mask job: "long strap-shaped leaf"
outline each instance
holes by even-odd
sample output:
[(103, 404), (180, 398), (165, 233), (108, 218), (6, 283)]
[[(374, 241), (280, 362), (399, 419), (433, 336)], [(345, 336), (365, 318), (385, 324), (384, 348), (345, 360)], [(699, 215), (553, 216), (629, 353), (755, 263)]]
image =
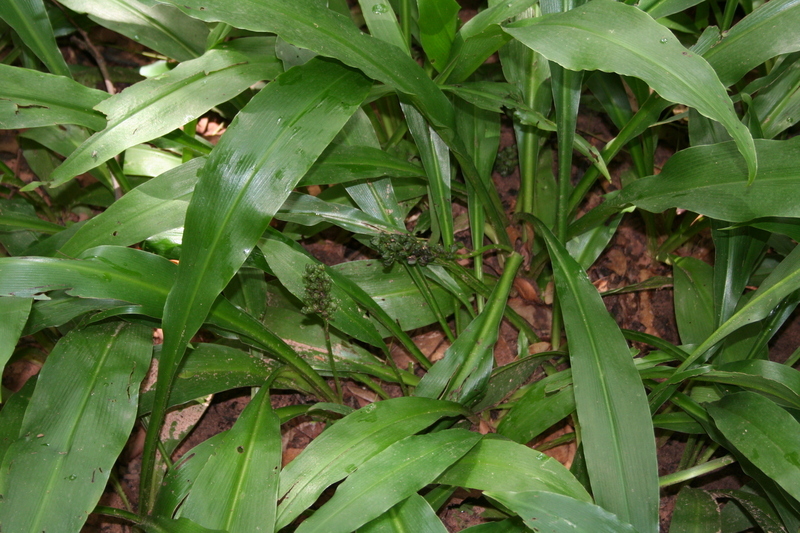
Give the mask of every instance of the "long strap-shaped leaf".
[(448, 531), (428, 502), (421, 496), (415, 493), (409, 498), (393, 507), (379, 517), (359, 528), (358, 533), (402, 533), (414, 531), (423, 531), (427, 533), (444, 533)]
[(73, 331), (60, 341), (45, 363), (21, 427), (19, 438), (9, 449), (3, 461), (0, 483), (4, 498), (0, 502), (0, 525), (3, 531), (45, 531), (78, 532), (100, 497), (112, 468), (128, 437), (136, 419), (139, 385), (149, 366), (152, 342), (150, 329), (143, 326), (112, 322)]
[(800, 214), (800, 139), (796, 137), (785, 141), (771, 140), (756, 140), (755, 145), (762, 165), (759, 170), (759, 179), (749, 187), (745, 181), (747, 170), (736, 155), (734, 143), (730, 142), (693, 147), (679, 152), (666, 163), (661, 174), (640, 179), (625, 187), (612, 202), (617, 205), (633, 204), (648, 211), (659, 212), (672, 207), (678, 207), (700, 213), (710, 217), (733, 222), (744, 222), (757, 218), (775, 216), (797, 218)]
[(706, 355), (709, 350), (735, 331), (747, 325), (766, 318), (780, 303), (785, 298), (800, 287), (800, 246), (798, 246), (782, 261), (764, 281), (750, 299), (741, 308), (722, 324), (689, 355), (676, 370), (674, 375), (654, 388), (650, 395), (650, 409), (654, 412), (669, 398), (683, 380), (689, 378), (690, 374), (697, 371), (693, 366)]
[(185, 61), (199, 56), (204, 52), (206, 39), (209, 31), (207, 26), (184, 15), (172, 7), (147, 0), (105, 0), (101, 2), (94, 0), (63, 0), (62, 4), (74, 11), (87, 14), (91, 19), (99, 24), (179, 61)]
[(181, 259), (177, 280), (166, 302), (164, 313), (164, 345), (150, 428), (146, 439), (143, 465), (141, 508), (145, 513), (150, 504), (150, 481), (155, 458), (155, 447), (172, 379), (188, 342), (202, 324), (215, 299), (245, 260), (274, 215), (302, 176), (366, 97), (371, 84), (361, 74), (332, 61), (313, 59), (301, 67), (294, 68), (280, 76), (263, 90), (242, 110), (213, 151), (204, 167), (187, 213)]
[(105, 162), (128, 148), (166, 134), (203, 114), (214, 106), (229, 100), (258, 81), (272, 79), (283, 71), (273, 52), (274, 40), (262, 39), (245, 39), (239, 46), (224, 50), (211, 50), (199, 58), (182, 63), (174, 69), (162, 75), (141, 82), (99, 104), (96, 109), (107, 116), (108, 126), (95, 134), (75, 150), (51, 175), (52, 186), (56, 186)]
[(524, 492), (486, 492), (488, 497), (501, 503), (519, 515), (529, 527), (559, 533), (639, 533), (644, 530), (635, 528), (598, 506), (554, 493), (538, 491), (526, 491)]
[(360, 466), (339, 486), (331, 499), (298, 527), (297, 533), (347, 533), (376, 518), (395, 504), (410, 496), (435, 479), (440, 473), (470, 450), (480, 439), (480, 435), (461, 429), (451, 429), (423, 435), (412, 435), (393, 444)]
[(287, 525), (316, 500), (327, 487), (344, 478), (362, 464), (397, 441), (422, 430), (442, 418), (469, 414), (464, 408), (456, 403), (422, 398), (402, 397), (368, 405), (337, 422), (316, 439), (294, 460), (282, 471), (279, 495), (282, 499), (276, 523), (278, 529)]
[(753, 139), (746, 127), (740, 122), (722, 84), (713, 69), (705, 60), (684, 48), (673, 34), (637, 8), (610, 0), (595, 0), (576, 9), (563, 13), (515, 22), (504, 28), (507, 32), (544, 56), (570, 70), (601, 70), (641, 78), (665, 99), (695, 108), (698, 112), (723, 124), (734, 139), (747, 164), (749, 180), (754, 180), (757, 170), (757, 160)]
[(0, 3), (0, 17), (4, 20), (15, 30), (22, 40), (45, 64), (50, 71), (55, 74), (72, 78), (70, 71), (57, 46), (52, 26), (48, 18), (43, 0), (8, 0)]
[(181, 515), (205, 527), (220, 529), (233, 533), (250, 533), (256, 531), (272, 533), (275, 517), (281, 458), (281, 442), (280, 423), (270, 404), (269, 386), (263, 386), (259, 392), (250, 402), (227, 435), (224, 442), (210, 458), (194, 482), (188, 497), (181, 509)]
[(569, 342), (578, 417), (582, 428), (585, 456), (595, 498), (598, 504), (624, 521), (633, 524), (641, 533), (655, 533), (658, 529), (659, 487), (654, 433), (643, 385), (621, 331), (606, 309), (601, 298), (584, 271), (549, 230), (534, 217), (527, 217), (544, 239), (551, 256), (558, 298), (561, 302), (567, 338)]
[(735, 25), (720, 42), (704, 54), (705, 59), (714, 67), (723, 83), (727, 86), (733, 84), (754, 67), (775, 56), (800, 50), (800, 31), (797, 30), (800, 25), (800, 0), (773, 0), (763, 4)]
[(503, 244), (511, 246), (507, 234), (500, 229), (507, 225), (497, 191), (487, 187), (480, 180), (474, 164), (461, 140), (455, 136), (454, 115), (452, 104), (419, 66), (402, 49), (361, 32), (349, 19), (316, 2), (297, 2), (293, 0), (239, 0), (235, 4), (222, 0), (166, 0), (192, 16), (207, 21), (222, 21), (238, 28), (275, 33), (288, 42), (327, 57), (334, 57), (346, 64), (362, 70), (365, 74), (390, 86), (408, 98), (423, 114), (430, 124), (449, 147), (461, 165), (465, 177), (482, 196), (489, 218), (498, 229), (498, 235)]
[(107, 93), (86, 87), (71, 79), (56, 75), (43, 73), (27, 69), (0, 64), (0, 129), (28, 128), (58, 124), (78, 124), (97, 130), (104, 129), (106, 122), (101, 113), (94, 111), (93, 107), (109, 96)]

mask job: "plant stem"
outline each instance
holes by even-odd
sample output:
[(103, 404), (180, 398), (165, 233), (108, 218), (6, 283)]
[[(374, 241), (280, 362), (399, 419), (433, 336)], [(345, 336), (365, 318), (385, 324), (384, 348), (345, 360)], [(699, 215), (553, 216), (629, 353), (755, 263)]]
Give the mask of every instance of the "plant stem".
[(727, 455), (702, 464), (660, 477), (659, 480), (659, 487), (662, 488), (684, 482), (701, 476), (720, 469), (737, 461), (731, 455)]
[(329, 363), (331, 367), (331, 370), (333, 375), (338, 403), (343, 404), (343, 394), (341, 385), (333, 354), (329, 331), (329, 322), (326, 318), (324, 321), (324, 334)]
[(110, 477), (110, 481), (115, 491), (121, 499), (126, 510), (130, 512), (132, 511), (132, 507), (128, 498), (119, 480), (116, 470), (112, 470)]

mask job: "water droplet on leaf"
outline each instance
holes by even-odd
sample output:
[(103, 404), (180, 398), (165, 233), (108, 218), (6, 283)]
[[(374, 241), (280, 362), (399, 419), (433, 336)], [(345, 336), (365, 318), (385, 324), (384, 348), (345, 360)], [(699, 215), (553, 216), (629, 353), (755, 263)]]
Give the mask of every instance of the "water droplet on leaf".
[(372, 12), (375, 14), (383, 14), (387, 12), (388, 10), (385, 4), (375, 4), (372, 8)]

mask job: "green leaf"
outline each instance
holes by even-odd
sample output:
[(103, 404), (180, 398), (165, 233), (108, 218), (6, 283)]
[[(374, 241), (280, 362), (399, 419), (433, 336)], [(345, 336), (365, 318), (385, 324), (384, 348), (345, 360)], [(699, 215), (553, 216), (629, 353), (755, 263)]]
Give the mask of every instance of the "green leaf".
[[(747, 164), (749, 182), (755, 178), (758, 166), (753, 140), (748, 130), (739, 120), (724, 87), (709, 64), (700, 57), (686, 50), (672, 33), (637, 8), (610, 0), (595, 0), (568, 12), (514, 22), (504, 28), (508, 33), (547, 58), (570, 70), (601, 70), (640, 78), (665, 99), (695, 108), (702, 114), (723, 124), (734, 139)], [(571, 42), (573, 46), (564, 46), (563, 42)]]
[[(90, 135), (86, 128), (69, 124), (62, 124), (28, 129), (19, 136), (31, 140), (58, 154), (66, 157), (87, 140)], [(108, 191), (113, 192), (112, 177), (107, 165), (102, 165), (89, 171)], [(50, 189), (50, 194), (55, 196), (56, 201), (62, 204), (61, 196), (68, 197), (70, 202), (74, 202), (75, 189), (80, 187), (74, 186), (56, 190)], [(54, 164), (53, 170), (46, 173), (39, 172), (38, 177), (46, 182), (57, 168)], [(88, 197), (82, 200), (87, 203), (92, 203)]]
[(318, 437), (295, 459), (285, 467), (281, 474), (281, 487), (279, 493), (281, 500), (276, 521), (276, 529), (280, 529), (287, 525), (317, 499), (327, 487), (346, 477), (368, 460), (394, 443), (427, 427), (443, 417), (453, 417), (466, 414), (460, 404), (424, 398), (402, 397), (371, 404), (349, 415), (337, 422)]
[(713, 495), (706, 491), (684, 487), (679, 492), (670, 524), (670, 533), (715, 533), (720, 531), (721, 524), (719, 507)]
[[(397, 323), (383, 308), (374, 301), (371, 296), (356, 283), (346, 277), (333, 268), (326, 267), (326, 272), (331, 278), (335, 285), (345, 291), (358, 305), (362, 307), (396, 338), (401, 342), (406, 350), (425, 368), (430, 368), (431, 364), (401, 327)], [(311, 257), (298, 243), (288, 238), (283, 234), (275, 230), (267, 229), (270, 239), (275, 239)]]
[(31, 310), (32, 299), (28, 298), (6, 298), (0, 298), (0, 368), (4, 368), (13, 353)]
[[(176, 377), (169, 401), (169, 407), (181, 404), (215, 393), (242, 387), (254, 387), (263, 384), (275, 369), (276, 365), (259, 357), (235, 348), (209, 343), (201, 343), (194, 349), (189, 351)], [(138, 415), (142, 416), (149, 414), (152, 408), (154, 392), (151, 388), (140, 396)]]
[[(314, 58), (304, 65), (286, 72), (256, 95), (237, 116), (212, 152), (203, 170), (187, 211), (182, 251), (177, 280), (165, 303), (163, 327), (165, 338), (151, 428), (160, 426), (170, 384), (188, 342), (202, 324), (213, 302), (247, 257), (292, 189), (348, 119), (358, 108), (368, 92), (370, 84), (362, 75), (335, 62)], [(153, 428), (146, 441), (143, 469), (143, 489), (150, 491), (148, 475), (154, 459), (157, 430)], [(149, 497), (143, 497), (143, 503), (147, 508)]]
[[(718, 490), (713, 492), (717, 498), (721, 497), (734, 500), (737, 504), (742, 507), (753, 521), (747, 520), (747, 527), (753, 525), (757, 525), (763, 529), (764, 533), (785, 533), (786, 530), (780, 520), (774, 507), (763, 497), (745, 490)], [(729, 505), (726, 505), (723, 509), (721, 514), (724, 528), (726, 514), (729, 510)], [(746, 485), (743, 489), (749, 489)]]
[(345, 183), (351, 181), (385, 176), (399, 178), (409, 178), (423, 176), (425, 171), (419, 166), (374, 147), (366, 146), (352, 146), (336, 144), (332, 144), (317, 160), (300, 182), (301, 186)]
[(435, 479), (442, 471), (469, 451), (481, 438), (479, 434), (459, 429), (451, 429), (424, 435), (413, 435), (398, 441), (359, 466), (337, 489), (333, 497), (297, 528), (297, 533), (323, 532), (328, 533), (348, 533), (380, 515), (395, 504), (407, 498)]
[(616, 233), (622, 218), (621, 214), (614, 217), (605, 224), (598, 226), (570, 239), (566, 244), (566, 248), (570, 254), (579, 264), (584, 270), (588, 270), (595, 262), (609, 244)]
[(415, 104), (420, 106), (436, 126), (450, 127), (453, 119), (452, 107), (442, 93), (424, 72), (419, 65), (400, 48), (359, 31), (350, 19), (316, 2), (296, 2), (289, 0), (245, 0), (237, 2), (234, 10), (225, 0), (167, 0), (193, 17), (208, 21), (223, 21), (237, 28), (275, 33), (290, 43), (328, 57), (333, 57), (348, 65), (360, 69), (368, 76), (383, 82), (411, 97)]
[(433, 128), (427, 124), (422, 114), (415, 107), (401, 104), (409, 129), (417, 146), (428, 180), (430, 202), (434, 234), (438, 232), (441, 236), (444, 246), (448, 249), (454, 242), (454, 228), (451, 193), (451, 167), (450, 154), (447, 146)]
[(523, 445), (490, 436), (486, 436), (463, 457), (455, 463), (437, 479), (437, 483), (488, 491), (511, 491), (518, 492), (539, 490), (560, 494), (586, 502), (592, 502), (591, 497), (577, 479), (562, 465), (556, 460)]
[[(437, 320), (422, 295), (405, 268), (396, 263), (387, 269), (380, 261), (370, 260), (366, 261), (348, 261), (330, 268), (344, 276), (363, 290), (386, 312), (393, 322), (398, 323), (402, 330), (407, 331), (432, 324)], [(432, 284), (431, 290), (442, 312), (448, 317), (453, 311), (453, 302), (446, 291), (437, 284)], [(380, 327), (379, 333), (385, 328)]]
[(800, 456), (797, 449), (797, 442), (800, 442), (800, 425), (794, 417), (765, 397), (751, 392), (743, 392), (727, 395), (720, 400), (706, 406), (718, 429), (732, 445), (750, 461), (796, 499), (800, 499)]
[(703, 0), (644, 0), (638, 3), (638, 7), (650, 15), (653, 19), (657, 19), (681, 12), (700, 3)]
[(175, 277), (175, 265), (160, 257), (140, 251), (121, 247), (99, 247), (87, 251), (77, 260), (42, 258), (0, 258), (0, 295), (47, 299), (43, 294), (49, 291), (67, 289), (70, 295), (79, 297), (123, 300), (141, 306), (141, 314), (160, 318), (163, 308), (165, 296)]
[(165, 134), (200, 116), (216, 105), (229, 100), (258, 81), (272, 79), (282, 72), (281, 64), (274, 55), (274, 39), (251, 38), (236, 41), (229, 49), (208, 51), (202, 57), (182, 63), (166, 73), (138, 83), (101, 103), (95, 109), (107, 115), (108, 124), (105, 129), (97, 133), (71, 153), (65, 162), (51, 174), (52, 186), (58, 186), (71, 178), (97, 166), (127, 149)]
[(704, 54), (705, 58), (717, 72), (718, 76), (725, 86), (731, 85), (736, 82), (749, 71), (767, 60), (776, 56), (800, 50), (800, 35), (796, 30), (800, 23), (800, 3), (796, 0), (778, 0), (764, 3), (730, 29), (725, 35), (721, 42)]
[[(231, 9), (229, 2), (222, 0), (167, 0), (194, 17), (209, 21), (223, 21), (238, 28), (275, 33), (288, 42), (327, 57), (334, 57), (347, 65), (360, 69), (369, 77), (380, 81), (398, 91), (422, 112), (429, 123), (449, 147), (461, 164), (466, 180), (472, 183), (483, 199), (489, 218), (497, 228), (505, 227), (505, 219), (497, 191), (480, 182), (474, 165), (461, 141), (454, 134), (455, 127), (453, 106), (439, 88), (404, 50), (359, 31), (351, 20), (315, 2), (295, 2), (291, 0), (244, 0), (237, 2), (236, 9)], [(509, 244), (506, 232), (498, 231), (501, 242)]]
[[(280, 241), (269, 239), (260, 246), (273, 273), (277, 276), (281, 283), (285, 287), (300, 300), (305, 302), (306, 289), (303, 279), (306, 265), (315, 265), (319, 262), (293, 249)], [(331, 313), (330, 322), (332, 326), (362, 341), (377, 347), (384, 347), (384, 341), (373, 325), (346, 292), (340, 288), (334, 279), (331, 289), (331, 299), (336, 302), (336, 309)]]
[(74, 11), (87, 14), (93, 21), (178, 61), (190, 60), (203, 54), (209, 30), (205, 24), (187, 17), (171, 6), (159, 4), (148, 0), (106, 0), (99, 2), (92, 0), (63, 0), (62, 4)]
[(734, 313), (754, 269), (761, 260), (765, 251), (767, 236), (764, 232), (748, 227), (726, 228), (725, 223), (718, 221), (712, 221), (712, 235), (715, 251), (713, 291), (716, 325), (723, 323)]
[(150, 327), (113, 322), (73, 331), (59, 342), (42, 369), (17, 440), (10, 448), (3, 461), (1, 487), (4, 498), (0, 502), (0, 521), (5, 531), (79, 531), (102, 494), (114, 464), (129, 436), (135, 421), (139, 386), (149, 367), (152, 339)]
[(60, 124), (76, 124), (88, 127), (94, 130), (101, 130), (106, 126), (106, 121), (102, 114), (92, 108), (110, 96), (106, 93), (86, 87), (66, 77), (0, 64), (0, 129), (17, 129)]
[(500, 422), (497, 429), (498, 433), (519, 443), (527, 443), (576, 410), (574, 393), (571, 386), (559, 390), (554, 393), (548, 394), (547, 387), (550, 381), (547, 377), (531, 385), (521, 398), (517, 399), (512, 407)]
[(205, 158), (196, 158), (188, 162), (142, 184), (125, 195), (103, 212), (85, 223), (60, 249), (60, 253), (68, 257), (73, 257), (90, 248), (101, 245), (129, 246), (152, 236), (183, 225), (186, 209), (198, 178), (197, 174), (205, 163)]
[(513, 519), (508, 519), (496, 522), (489, 522), (464, 529), (461, 533), (529, 533), (530, 531), (518, 517)]
[[(771, 139), (800, 121), (800, 93), (797, 89), (800, 84), (800, 60), (795, 59), (788, 68), (784, 69), (776, 79), (766, 87), (760, 90), (750, 106), (750, 112), (760, 120), (764, 138)], [(784, 61), (781, 66), (789, 62), (789, 56)]]
[(595, 498), (598, 504), (644, 532), (657, 532), (659, 496), (656, 455), (653, 428), (643, 386), (624, 338), (586, 274), (544, 225), (535, 220), (535, 227), (546, 242), (552, 262), (557, 294), (561, 304), (567, 338), (569, 343), (578, 418), (581, 424), (585, 456)]
[(660, 212), (672, 207), (685, 209), (718, 219), (735, 222), (743, 222), (756, 218), (774, 216), (800, 218), (800, 175), (797, 170), (800, 165), (800, 139), (796, 137), (785, 141), (756, 140), (756, 149), (762, 163), (759, 170), (759, 179), (751, 185), (747, 185), (746, 179), (748, 171), (736, 155), (737, 150), (733, 142), (693, 147), (679, 152), (669, 159), (659, 175), (640, 179), (626, 186), (613, 201), (617, 205), (632, 204), (652, 212)]
[(759, 392), (776, 402), (795, 409), (800, 409), (800, 372), (783, 364), (762, 360), (744, 360), (732, 362), (721, 366), (716, 369), (698, 376), (696, 380), (732, 384)]
[(412, 494), (410, 497), (394, 506), (382, 515), (358, 529), (358, 533), (404, 533), (408, 532), (447, 533), (447, 529), (426, 500), (418, 494)]
[(183, 455), (164, 476), (153, 511), (153, 516), (172, 517), (177, 509), (185, 500), (194, 482), (202, 471), (208, 460), (224, 443), (227, 437), (228, 429), (207, 439), (194, 447)]
[(486, 496), (499, 502), (519, 515), (527, 526), (535, 530), (545, 529), (554, 533), (637, 533), (641, 531), (622, 521), (618, 517), (604, 509), (591, 503), (574, 499), (563, 495), (543, 491), (505, 492), (485, 492)]
[[(107, 299), (128, 301), (137, 306), (130, 311), (158, 318), (162, 316), (165, 299), (175, 279), (176, 265), (161, 257), (135, 249), (108, 246), (91, 249), (84, 253), (76, 260), (67, 260), (43, 258), (0, 258), (0, 296), (43, 297), (42, 294), (50, 291), (66, 289), (71, 296), (101, 299), (95, 308), (104, 308), (114, 304)], [(219, 299), (212, 307), (209, 321), (225, 329), (237, 332), (246, 340), (295, 367), (306, 378), (324, 391), (325, 383), (293, 350), (254, 318), (238, 309), (224, 299)]]
[(413, 394), (423, 397), (440, 397), (460, 402), (466, 405), (478, 401), (485, 392), (494, 361), (493, 350), (498, 337), (500, 324), (511, 287), (517, 271), (522, 262), (522, 257), (515, 253), (506, 259), (505, 269), (482, 312), (476, 317), (447, 350), (443, 358), (435, 364), (423, 378)]
[(208, 460), (193, 484), (187, 499), (181, 508), (181, 516), (188, 518), (205, 527), (220, 529), (233, 533), (250, 533), (256, 531), (272, 532), (275, 519), (279, 474), (281, 463), (281, 437), (279, 420), (270, 404), (270, 389), (265, 385), (251, 400), (227, 435), (224, 442)]
[(716, 324), (714, 309), (713, 292), (714, 272), (712, 267), (701, 260), (691, 257), (675, 257), (673, 261), (674, 295), (675, 315), (679, 333), (682, 343), (696, 345), (701, 343), (714, 331)]
[(370, 34), (381, 40), (394, 45), (409, 53), (408, 47), (397, 19), (395, 12), (390, 3), (385, 0), (359, 0), (359, 4)]
[(419, 15), (418, 20), (420, 34), (419, 39), (424, 51), (432, 66), (439, 72), (443, 69), (450, 54), (450, 49), (455, 36), (456, 27), (459, 20), (458, 15), (460, 8), (459, 4), (454, 0), (418, 0)]
[(37, 381), (38, 375), (30, 377), (19, 390), (9, 397), (5, 398), (2, 411), (0, 409), (0, 464), (1, 464), (8, 450), (16, 441), (19, 436), (25, 413), (27, 409)]
[(510, 40), (508, 35), (500, 29), (499, 24), (529, 8), (536, 3), (535, 0), (512, 0), (504, 2), (491, 2), (490, 6), (465, 23), (457, 34), (452, 46), (449, 61), (441, 76), (442, 80), (447, 79), (454, 83), (465, 81), (490, 56)]
[(173, 519), (168, 517), (160, 516), (146, 516), (141, 522), (137, 522), (137, 526), (145, 531), (145, 533), (226, 533), (222, 530), (212, 530), (199, 525), (186, 518)]
[(22, 40), (47, 67), (51, 73), (71, 78), (71, 73), (56, 43), (53, 29), (47, 15), (43, 0), (8, 0), (0, 4), (0, 17), (13, 28)]
[(288, 197), (279, 211), (276, 215), (277, 219), (308, 226), (326, 222), (340, 227), (350, 232), (357, 234), (377, 235), (383, 233), (399, 231), (395, 225), (387, 225), (384, 221), (360, 210), (345, 205), (325, 201), (311, 195), (292, 192)]

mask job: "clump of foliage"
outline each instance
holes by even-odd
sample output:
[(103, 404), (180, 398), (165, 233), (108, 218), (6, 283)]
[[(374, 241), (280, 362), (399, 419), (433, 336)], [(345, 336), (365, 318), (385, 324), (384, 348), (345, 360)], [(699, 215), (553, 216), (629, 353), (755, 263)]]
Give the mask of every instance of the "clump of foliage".
[[(0, 3), (0, 129), (16, 130), (22, 157), (37, 178), (27, 183), (7, 164), (0, 165), (0, 362), (4, 367), (23, 358), (42, 360), (41, 371), (18, 391), (3, 390), (0, 414), (0, 529), (5, 532), (78, 532), (92, 512), (116, 517), (144, 531), (445, 532), (439, 513), (460, 487), (476, 491), (487, 522), (465, 532), (584, 531), (657, 532), (660, 488), (681, 484), (671, 531), (798, 531), (800, 527), (800, 396), (799, 351), (779, 362), (769, 344), (800, 303), (800, 90), (800, 4), (795, 0), (538, 1), (492, 0), (465, 24), (454, 0), (239, 0), (5, 0)], [(631, 211), (644, 219), (651, 255), (671, 267), (679, 344), (619, 327), (586, 274)], [(252, 386), (253, 397), (232, 428), (176, 457), (187, 428), (178, 432), (170, 417), (215, 393)], [(506, 304), (518, 274), (541, 288), (555, 284), (550, 352), (529, 354), (541, 325), (529, 324)], [(513, 124), (521, 187), (513, 219), (505, 213), (493, 180), (503, 115)], [(90, 37), (98, 25), (146, 46), (147, 69), (108, 68)], [(288, 465), (281, 467), (281, 426), (300, 415), (326, 420), (327, 429)], [(113, 472), (136, 424), (146, 428), (138, 496), (129, 502)], [(302, 244), (328, 228), (371, 259), (326, 266)], [(526, 445), (566, 419), (578, 450), (570, 469)], [(599, 150), (576, 132), (580, 104), (605, 117), (618, 133)], [(741, 490), (703, 491), (703, 475), (735, 463), (748, 478)], [(434, 364), (408, 334), (422, 327), (441, 328), (451, 345)], [(595, 185), (622, 157), (631, 163), (616, 189), (578, 217)], [(503, 319), (519, 331), (517, 360), (498, 368), (492, 351)], [(682, 438), (686, 452), (677, 470), (659, 478), (657, 443)], [(714, 265), (674, 253), (701, 231), (712, 236)], [(341, 381), (369, 386), (381, 400), (358, 409), (343, 404)], [(58, 45), (80, 41), (98, 68), (67, 64)], [(200, 120), (213, 111), (227, 126), (216, 145), (197, 133)], [(318, 401), (274, 409), (269, 399), (275, 390), (297, 391)], [(469, 228), (472, 265), (464, 268), (451, 252), (462, 228)], [(120, 490), (126, 509), (97, 505), (107, 484)], [(656, 146), (668, 135), (680, 149), (658, 168)], [(393, 366), (389, 346), (402, 346), (415, 362), (409, 369)], [(653, 348), (632, 356), (628, 340)], [(153, 385), (142, 386), (151, 364), (158, 371)], [(163, 344), (153, 347), (152, 330), (163, 329)]]

